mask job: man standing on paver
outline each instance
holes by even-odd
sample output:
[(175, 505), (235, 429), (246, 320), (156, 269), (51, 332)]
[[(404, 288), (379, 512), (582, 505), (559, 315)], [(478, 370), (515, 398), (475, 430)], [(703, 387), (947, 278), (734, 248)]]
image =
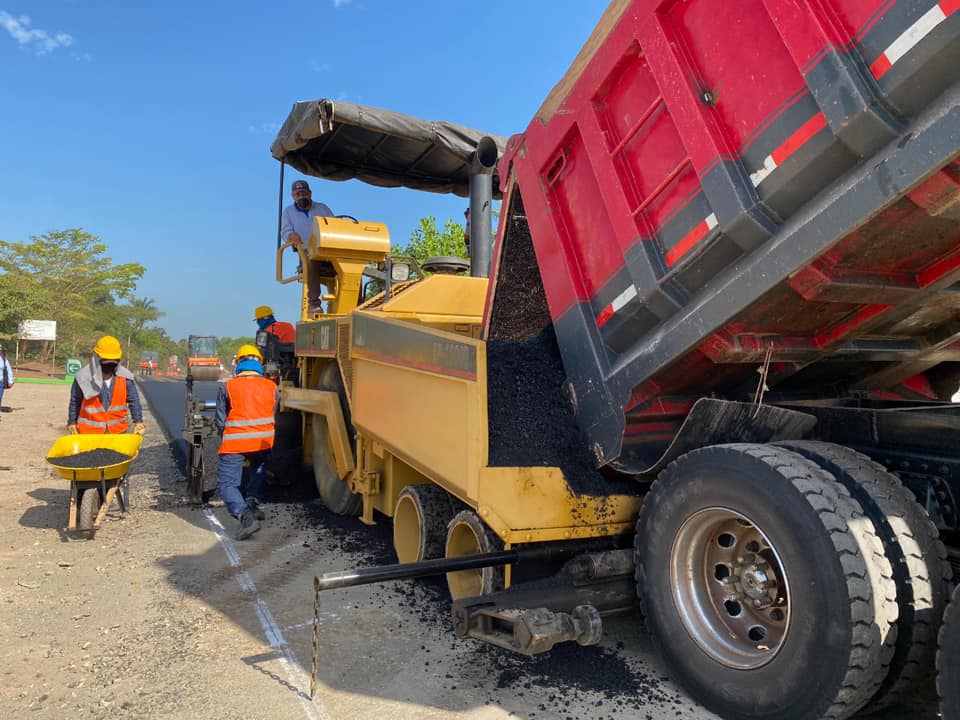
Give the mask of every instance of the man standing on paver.
[[(294, 203), (283, 209), (280, 234), (283, 242), (291, 242), (295, 249), (308, 242), (311, 232), (313, 220), (317, 217), (331, 217), (333, 214), (331, 209), (323, 203), (313, 201), (311, 191), (306, 180), (297, 180), (292, 183), (291, 191)], [(322, 311), (322, 289), (336, 273), (329, 262), (308, 260), (307, 283), (310, 313)]]
[[(279, 401), (279, 386), (263, 376), (262, 354), (256, 346), (244, 344), (237, 351), (236, 375), (220, 385), (216, 408), (215, 426), (222, 437), (217, 468), (217, 483), (218, 493), (232, 516), (241, 521), (236, 538), (242, 540), (257, 532), (265, 515), (258, 505), (262, 502), (265, 483), (265, 464), (274, 442), (275, 430), (275, 416)], [(245, 462), (249, 462), (251, 475), (245, 498), (241, 490)]]

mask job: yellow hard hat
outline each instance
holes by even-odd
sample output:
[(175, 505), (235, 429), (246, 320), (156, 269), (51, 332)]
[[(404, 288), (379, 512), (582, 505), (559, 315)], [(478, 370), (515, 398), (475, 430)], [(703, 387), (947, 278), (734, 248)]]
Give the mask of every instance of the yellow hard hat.
[(245, 344), (238, 348), (236, 355), (238, 361), (245, 357), (250, 356), (256, 357), (259, 361), (263, 361), (262, 355), (259, 349), (255, 345)]
[(269, 306), (264, 305), (256, 308), (254, 320), (259, 320), (266, 317), (274, 315), (272, 308)]
[(94, 353), (104, 360), (120, 360), (122, 356), (122, 350), (121, 345), (118, 339), (112, 336), (103, 336), (97, 342), (93, 349)]

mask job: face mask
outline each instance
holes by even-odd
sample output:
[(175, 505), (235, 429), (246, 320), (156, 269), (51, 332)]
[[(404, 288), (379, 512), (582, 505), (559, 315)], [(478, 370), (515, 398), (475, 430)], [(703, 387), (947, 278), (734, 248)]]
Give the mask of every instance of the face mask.
[(310, 208), (312, 204), (312, 198), (300, 198), (295, 201), (297, 206), (298, 207), (303, 210), (306, 210)]
[(111, 375), (115, 373), (118, 364), (115, 362), (100, 362), (101, 371), (105, 374)]

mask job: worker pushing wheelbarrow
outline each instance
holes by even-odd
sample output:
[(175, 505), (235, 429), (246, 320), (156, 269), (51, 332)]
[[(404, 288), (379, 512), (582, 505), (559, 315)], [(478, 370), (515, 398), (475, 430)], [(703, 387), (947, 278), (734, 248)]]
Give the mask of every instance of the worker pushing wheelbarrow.
[(47, 462), (54, 466), (62, 477), (70, 481), (70, 499), (67, 531), (79, 530), (93, 532), (98, 529), (115, 498), (118, 502), (122, 512), (129, 511), (129, 486), (127, 475), (132, 461), (137, 457), (143, 436), (135, 434), (71, 434), (58, 438), (49, 451), (46, 458)]
[[(145, 428), (139, 396), (132, 373), (121, 365), (122, 350), (118, 339), (105, 335), (95, 345), (89, 363), (77, 373), (71, 391), (68, 421), (70, 434), (57, 439), (46, 458), (71, 485), (68, 530), (96, 531), (114, 500), (118, 500), (122, 511), (126, 513), (129, 503), (126, 478), (130, 465), (138, 454)], [(128, 434), (132, 418), (134, 434)]]

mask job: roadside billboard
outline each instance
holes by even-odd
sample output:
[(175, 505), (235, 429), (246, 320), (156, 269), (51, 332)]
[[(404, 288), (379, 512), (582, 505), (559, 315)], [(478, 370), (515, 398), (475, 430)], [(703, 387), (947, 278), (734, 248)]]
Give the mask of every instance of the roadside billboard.
[(56, 341), (56, 321), (38, 320), (26, 320), (18, 322), (18, 331), (19, 339), (23, 340)]

